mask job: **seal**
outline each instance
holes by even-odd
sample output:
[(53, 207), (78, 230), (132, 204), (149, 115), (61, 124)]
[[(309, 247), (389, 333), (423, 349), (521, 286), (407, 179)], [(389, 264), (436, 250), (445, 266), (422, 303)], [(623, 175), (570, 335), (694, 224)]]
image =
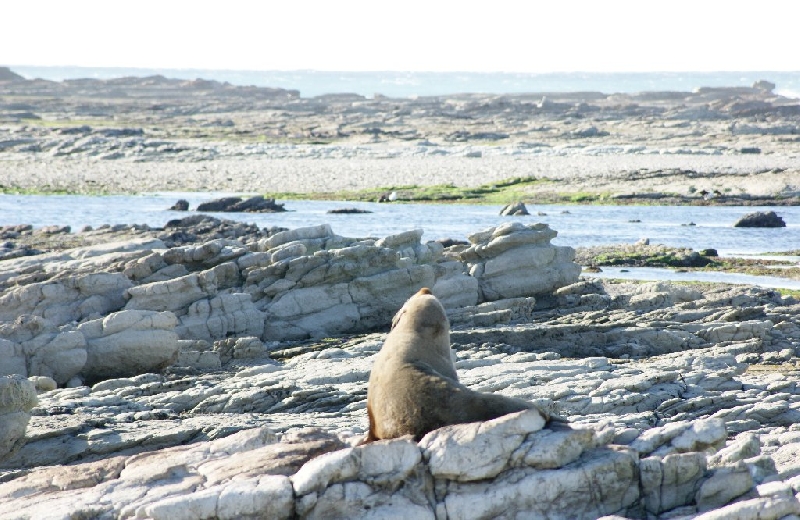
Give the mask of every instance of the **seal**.
[(527, 409), (538, 409), (532, 403), (504, 396), (477, 392), (460, 383), (451, 357), (449, 321), (441, 304), (428, 288), (423, 288), (409, 298), (393, 318), (391, 330), (375, 359), (369, 378), (367, 397), (367, 410), (369, 421), (369, 432), (364, 442), (395, 438), (411, 434), (418, 440), (432, 430), (453, 424), (484, 421)]

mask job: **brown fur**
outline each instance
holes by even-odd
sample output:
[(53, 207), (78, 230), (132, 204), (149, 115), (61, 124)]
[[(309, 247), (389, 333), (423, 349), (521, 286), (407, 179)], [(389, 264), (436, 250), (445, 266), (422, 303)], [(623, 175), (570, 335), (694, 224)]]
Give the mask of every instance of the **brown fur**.
[(430, 431), (447, 425), (488, 420), (510, 413), (536, 407), (531, 403), (503, 396), (476, 392), (459, 383), (454, 364), (450, 356), (449, 325), (444, 309), (429, 289), (423, 288), (409, 299), (394, 317), (391, 330), (375, 360), (369, 380), (367, 403), (367, 412), (369, 419), (369, 432), (365, 442), (411, 435), (418, 439)]

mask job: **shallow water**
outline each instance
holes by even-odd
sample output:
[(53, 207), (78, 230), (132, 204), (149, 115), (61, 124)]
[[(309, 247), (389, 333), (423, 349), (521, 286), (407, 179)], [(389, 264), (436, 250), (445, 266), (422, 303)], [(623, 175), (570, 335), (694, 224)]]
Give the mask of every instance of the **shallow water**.
[(764, 276), (757, 276), (733, 273), (694, 271), (680, 271), (672, 269), (660, 268), (602, 267), (602, 273), (584, 273), (585, 277), (607, 278), (629, 280), (703, 282), (710, 282), (731, 284), (752, 285), (769, 288), (800, 290), (800, 281), (778, 277)]
[[(419, 228), (424, 230), (423, 240), (446, 238), (464, 240), (469, 234), (510, 221), (526, 223), (544, 222), (559, 233), (553, 244), (575, 247), (636, 242), (641, 238), (649, 238), (651, 244), (687, 247), (697, 250), (713, 248), (723, 255), (752, 255), (773, 252), (800, 250), (800, 207), (661, 206), (529, 205), (530, 217), (503, 217), (499, 215), (501, 207), (496, 205), (430, 204), (382, 204), (366, 202), (306, 201), (284, 201), (287, 212), (270, 214), (250, 214), (218, 213), (216, 217), (256, 224), (260, 227), (278, 226), (293, 228), (329, 223), (336, 234), (353, 237), (379, 237)], [(37, 227), (48, 225), (68, 225), (76, 232), (87, 226), (97, 227), (104, 224), (146, 224), (159, 228), (170, 220), (194, 214), (167, 210), (179, 199), (186, 199), (192, 209), (199, 203), (226, 195), (222, 193), (179, 193), (171, 192), (140, 195), (91, 196), (75, 195), (0, 195), (0, 225), (31, 224)], [(786, 228), (734, 228), (733, 224), (748, 212), (774, 210), (788, 223)], [(364, 214), (328, 214), (328, 210), (352, 207), (372, 211)]]

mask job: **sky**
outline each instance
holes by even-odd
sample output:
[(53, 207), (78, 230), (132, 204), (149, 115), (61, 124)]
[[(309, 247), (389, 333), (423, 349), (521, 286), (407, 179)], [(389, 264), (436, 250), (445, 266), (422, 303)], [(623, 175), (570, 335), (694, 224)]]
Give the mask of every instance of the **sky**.
[(800, 52), (797, 41), (800, 0), (776, 0), (758, 3), (709, 0), (491, 0), (479, 2), (440, 0), (296, 0), (226, 1), (138, 0), (134, 2), (107, 0), (35, 0), (5, 2), (0, 33), (0, 65), (115, 67), (262, 70), (558, 72), (563, 71), (800, 71)]

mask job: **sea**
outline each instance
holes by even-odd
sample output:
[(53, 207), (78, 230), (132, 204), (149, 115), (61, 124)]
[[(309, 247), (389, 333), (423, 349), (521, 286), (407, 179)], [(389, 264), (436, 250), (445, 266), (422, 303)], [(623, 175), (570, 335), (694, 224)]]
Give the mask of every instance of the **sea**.
[(690, 91), (702, 87), (750, 87), (758, 80), (768, 80), (776, 85), (775, 92), (788, 97), (800, 98), (800, 71), (731, 71), (709, 72), (553, 72), (549, 73), (503, 72), (349, 71), (325, 71), (303, 70), (270, 71), (91, 67), (48, 67), (19, 65), (10, 68), (28, 79), (39, 78), (57, 81), (68, 79), (90, 78), (103, 79), (160, 75), (170, 78), (193, 80), (198, 78), (240, 85), (294, 89), (300, 92), (301, 97), (312, 97), (333, 93), (353, 93), (368, 97), (378, 94), (391, 97), (435, 96), (459, 93), (486, 93), (495, 94), (518, 93), (579, 92), (628, 93), (651, 91)]

